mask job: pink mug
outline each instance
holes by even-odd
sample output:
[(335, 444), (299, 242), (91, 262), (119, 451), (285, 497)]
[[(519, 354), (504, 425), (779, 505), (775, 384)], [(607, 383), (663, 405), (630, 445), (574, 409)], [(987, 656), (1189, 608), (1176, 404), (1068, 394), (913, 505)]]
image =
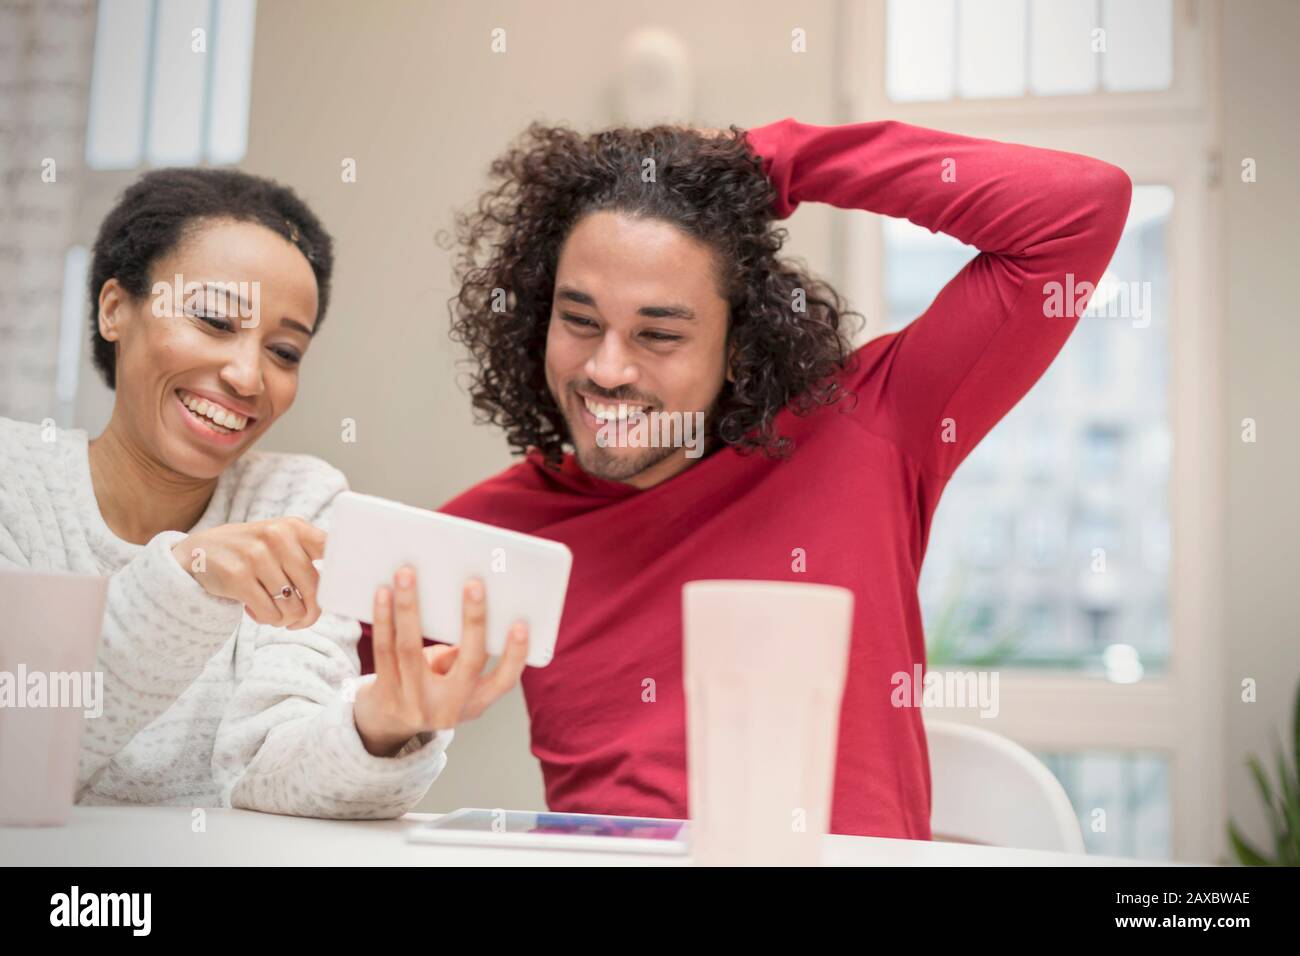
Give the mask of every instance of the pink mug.
[(688, 729), (688, 763), (691, 854), (698, 865), (819, 865), (830, 815), (837, 737), (850, 640), (854, 594), (847, 589), (825, 585), (762, 581), (692, 581), (683, 586), (685, 691)]
[(0, 825), (57, 825), (67, 822), (74, 801), (84, 719), (103, 714), (103, 676), (95, 670), (109, 578), (74, 574), (0, 569), (0, 681), (6, 686), (0, 687)]

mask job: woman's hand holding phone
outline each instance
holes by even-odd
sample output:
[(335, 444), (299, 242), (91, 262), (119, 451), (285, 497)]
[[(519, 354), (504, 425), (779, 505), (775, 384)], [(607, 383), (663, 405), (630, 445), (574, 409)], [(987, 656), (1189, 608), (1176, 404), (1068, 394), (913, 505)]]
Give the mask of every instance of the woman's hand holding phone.
[(396, 573), (393, 588), (380, 587), (375, 594), (372, 633), (376, 679), (358, 689), (353, 716), (359, 734), (368, 751), (376, 756), (391, 756), (416, 734), (454, 728), (460, 721), (476, 718), (517, 682), (525, 666), (528, 643), (527, 625), (516, 621), (509, 634), (506, 649), (495, 668), (483, 674), (488, 657), (486, 649), (486, 595), (482, 581), (468, 581), (462, 593), (462, 632), (460, 645), (423, 647), (414, 569), (405, 566)]
[(323, 557), (327, 534), (299, 517), (286, 517), (246, 523), (227, 524), (193, 533), (171, 548), (178, 563), (211, 595), (242, 602), (248, 615), (259, 624), (298, 630), (312, 626), (322, 613), (316, 599), (319, 575), (312, 562)]

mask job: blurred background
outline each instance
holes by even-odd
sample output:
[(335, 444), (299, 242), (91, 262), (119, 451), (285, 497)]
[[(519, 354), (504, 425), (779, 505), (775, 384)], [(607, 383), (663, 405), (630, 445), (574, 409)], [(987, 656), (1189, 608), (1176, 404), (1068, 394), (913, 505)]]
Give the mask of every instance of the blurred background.
[[(1300, 562), (1298, 325), (1293, 314), (1300, 133), (1292, 100), (1300, 84), (1300, 5), (1289, 0), (831, 0), (662, 0), (654, 5), (583, 2), (251, 0), (3, 0), (0, 24), (0, 415), (100, 431), (113, 399), (88, 365), (87, 248), (104, 213), (141, 170), (167, 164), (231, 165), (289, 183), (314, 207), (338, 241), (332, 310), (304, 368), (298, 404), (265, 440), (266, 448), (313, 453), (344, 469), (356, 489), (432, 508), (511, 461), (499, 432), (473, 424), (457, 348), (447, 339), (451, 218), (486, 186), (486, 166), (533, 119), (590, 129), (659, 121), (752, 127), (786, 117), (828, 125), (886, 118), (1090, 154), (1125, 167), (1137, 186), (1127, 228), (1102, 289), (1056, 365), (956, 474), (938, 511), (921, 588), (932, 665), (999, 670), (1002, 708), (996, 720), (954, 710), (937, 716), (983, 724), (1032, 748), (1065, 784), (1092, 852), (1161, 859), (1227, 860), (1229, 817), (1257, 844), (1272, 848), (1267, 811), (1245, 761), (1256, 753), (1274, 775), (1278, 740), (1294, 768), (1297, 739), (1291, 716), (1300, 662), (1294, 583)], [(836, 285), (869, 320), (862, 339), (902, 327), (975, 252), (902, 221), (808, 205), (791, 217), (789, 250)], [(519, 692), (458, 733), (448, 769), (422, 808), (543, 806)], [(344, 420), (355, 421), (356, 442), (343, 442)]]

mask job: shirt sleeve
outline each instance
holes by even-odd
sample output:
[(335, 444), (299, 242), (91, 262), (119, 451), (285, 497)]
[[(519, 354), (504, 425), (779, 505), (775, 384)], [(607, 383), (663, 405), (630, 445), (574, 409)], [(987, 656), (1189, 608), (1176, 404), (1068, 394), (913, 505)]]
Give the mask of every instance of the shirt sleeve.
[(187, 535), (169, 530), (152, 538), (135, 558), (110, 577), (96, 667), (103, 675), (103, 713), (96, 719), (87, 721), (79, 756), (78, 793), (94, 782), (95, 777), (136, 734), (167, 710), (182, 692), (196, 680), (211, 657), (233, 638), (243, 610), (240, 603), (209, 595), (175, 559), (170, 549)]
[[(367, 751), (355, 726), (353, 707), (357, 686), (369, 678), (360, 678), (357, 647), (361, 627), (356, 621), (326, 613), (310, 628), (296, 630), (260, 625), (246, 617), (237, 654), (249, 653), (246, 665), (237, 661), (238, 682), (233, 698), (217, 729), (212, 762), (224, 806), (303, 816), (347, 819), (379, 819), (399, 816), (414, 807), (446, 765), (446, 748), (454, 736), (452, 729), (414, 737), (393, 757), (377, 757)], [(331, 470), (333, 484), (324, 507), (304, 518), (325, 529), (332, 498), (347, 487), (341, 474)]]
[(940, 292), (926, 311), (901, 331), (875, 338), (857, 351), (845, 380), (854, 394), (853, 414), (869, 429), (894, 443), (931, 474), (946, 480), (981, 439), (1036, 382), (1067, 340), (1117, 245), (1128, 213), (1132, 184), (1127, 174), (1113, 165), (1081, 155), (962, 136), (891, 121), (823, 127), (788, 118), (746, 133), (775, 189), (774, 213), (783, 219), (806, 200), (902, 218), (975, 247), (980, 252)]

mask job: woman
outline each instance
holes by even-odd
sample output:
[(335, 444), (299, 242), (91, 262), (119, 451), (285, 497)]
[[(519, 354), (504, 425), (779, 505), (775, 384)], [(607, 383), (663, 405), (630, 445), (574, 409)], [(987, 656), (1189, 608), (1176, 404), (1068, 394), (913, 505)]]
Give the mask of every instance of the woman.
[(87, 723), (79, 771), (78, 802), (228, 806), (323, 817), (392, 817), (413, 807), (442, 769), (455, 723), (477, 715), (518, 680), (526, 655), (527, 632), (516, 624), (506, 655), (485, 675), (483, 584), (466, 584), (461, 646), (422, 649), (411, 569), (375, 595), (375, 678), (358, 681), (358, 623), (320, 612), (315, 595), (331, 502), (347, 485), (341, 473), (316, 458), (249, 450), (295, 400), (300, 368), (326, 311), (333, 260), (331, 239), (306, 205), (284, 186), (232, 170), (171, 169), (149, 173), (129, 189), (104, 222), (95, 245), (89, 288), (95, 365), (115, 392), (111, 420), (99, 437), (0, 419), (0, 566), (111, 575), (98, 664), (104, 676), (104, 716)]

